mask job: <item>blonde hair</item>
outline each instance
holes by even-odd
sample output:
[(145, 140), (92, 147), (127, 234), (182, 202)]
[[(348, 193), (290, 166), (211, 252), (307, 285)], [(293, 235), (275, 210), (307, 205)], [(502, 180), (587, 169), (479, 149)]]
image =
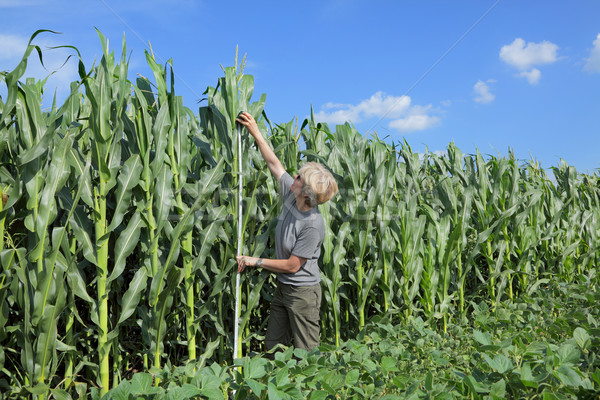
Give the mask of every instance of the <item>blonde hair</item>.
[(321, 164), (314, 162), (308, 162), (300, 168), (299, 173), (302, 179), (304, 185), (302, 189), (302, 193), (305, 197), (307, 206), (314, 207), (319, 204), (322, 204), (331, 199), (338, 191), (338, 186), (336, 180), (328, 169)]

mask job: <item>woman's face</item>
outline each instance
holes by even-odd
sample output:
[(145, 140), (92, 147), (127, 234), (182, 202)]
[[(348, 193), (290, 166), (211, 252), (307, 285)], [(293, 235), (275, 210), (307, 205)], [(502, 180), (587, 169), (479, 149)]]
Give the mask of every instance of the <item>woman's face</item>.
[(295, 175), (293, 184), (291, 185), (290, 190), (297, 196), (301, 194), (302, 186), (303, 188), (303, 183), (301, 175), (297, 174), (298, 175)]

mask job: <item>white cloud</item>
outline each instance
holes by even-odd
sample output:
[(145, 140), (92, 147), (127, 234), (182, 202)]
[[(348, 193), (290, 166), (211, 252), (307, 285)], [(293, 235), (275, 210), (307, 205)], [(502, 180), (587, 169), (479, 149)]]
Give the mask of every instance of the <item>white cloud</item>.
[(509, 45), (503, 46), (500, 51), (500, 58), (510, 65), (522, 70), (526, 70), (536, 65), (540, 65), (553, 63), (557, 61), (557, 54), (558, 46), (550, 42), (546, 41), (539, 43), (528, 42), (525, 46), (525, 42), (522, 38), (517, 38)]
[(474, 86), (474, 91), (476, 95), (474, 100), (479, 103), (486, 104), (491, 102), (495, 99), (495, 95), (490, 92), (489, 83), (493, 83), (496, 81), (492, 79), (485, 82), (479, 80)]
[(591, 51), (589, 58), (586, 59), (586, 63), (584, 67), (584, 71), (585, 70), (592, 73), (600, 73), (600, 33), (599, 33), (593, 43), (594, 46)]
[(359, 112), (363, 113), (368, 117), (374, 117), (372, 116), (393, 118), (398, 117), (404, 113), (410, 106), (411, 101), (410, 97), (405, 95), (398, 97), (385, 95), (383, 92), (378, 92), (368, 99), (363, 101), (356, 107)]
[(323, 106), (323, 110), (314, 115), (320, 121), (335, 124), (341, 124), (349, 121), (355, 123), (361, 122), (365, 118), (379, 117), (386, 118), (393, 118), (401, 116), (410, 107), (411, 99), (407, 96), (390, 96), (380, 91), (371, 96), (370, 98), (362, 101), (358, 105), (333, 103), (328, 103)]
[(393, 129), (397, 130), (400, 132), (409, 132), (420, 131), (428, 129), (438, 125), (440, 121), (439, 117), (427, 115), (428, 114), (417, 114), (409, 116), (391, 121), (388, 126)]
[(534, 68), (529, 71), (523, 71), (518, 75), (527, 79), (530, 84), (537, 84), (539, 81), (541, 77), (541, 72), (536, 68)]
[(519, 76), (527, 78), (528, 82), (532, 84), (538, 83), (541, 77), (541, 71), (533, 66), (555, 63), (558, 60), (557, 53), (559, 46), (548, 41), (543, 41), (539, 43), (528, 42), (526, 45), (523, 39), (517, 37), (510, 45), (506, 45), (501, 48), (499, 56), (506, 63), (520, 70)]
[(344, 109), (336, 110), (330, 112), (326, 111), (320, 111), (315, 114), (315, 119), (320, 122), (324, 122), (330, 124), (342, 124), (349, 121), (352, 122), (360, 122), (360, 118), (359, 114), (353, 106), (349, 105), (339, 105), (328, 103), (323, 107), (327, 110), (334, 108), (340, 107), (344, 107)]
[(315, 119), (320, 122), (325, 122), (331, 124), (341, 124), (347, 122), (358, 123), (370, 118), (379, 118), (379, 120), (391, 120), (388, 124), (389, 128), (402, 132), (407, 132), (423, 130), (430, 128), (438, 124), (440, 119), (432, 114), (432, 106), (411, 106), (411, 98), (405, 95), (401, 96), (394, 96), (388, 95), (380, 91), (376, 93), (369, 98), (360, 102), (356, 105), (350, 104), (328, 103), (324, 105), (321, 111), (315, 113)]

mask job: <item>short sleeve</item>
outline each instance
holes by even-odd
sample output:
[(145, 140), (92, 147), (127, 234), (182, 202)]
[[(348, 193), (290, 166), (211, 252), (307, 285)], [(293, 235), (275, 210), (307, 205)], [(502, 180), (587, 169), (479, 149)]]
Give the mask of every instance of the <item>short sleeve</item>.
[(279, 182), (280, 184), (282, 197), (285, 198), (290, 192), (290, 188), (294, 181), (294, 180), (288, 172), (285, 172), (280, 178)]
[(320, 234), (319, 230), (313, 227), (306, 227), (300, 232), (298, 236), (295, 244), (291, 252), (293, 255), (307, 259), (311, 259), (320, 253), (320, 247), (322, 242), (322, 238)]

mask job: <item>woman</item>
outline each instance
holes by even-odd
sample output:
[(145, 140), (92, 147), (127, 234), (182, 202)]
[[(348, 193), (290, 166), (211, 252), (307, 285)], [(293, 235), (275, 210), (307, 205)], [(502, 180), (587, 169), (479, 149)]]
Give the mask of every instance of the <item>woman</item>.
[(255, 120), (249, 113), (243, 112), (237, 117), (237, 122), (245, 126), (255, 140), (261, 153), (271, 172), (280, 184), (284, 205), (275, 232), (276, 259), (270, 259), (242, 256), (237, 256), (238, 272), (243, 272), (246, 267), (253, 266), (260, 267), (277, 274), (278, 283), (272, 303), (265, 341), (267, 351), (279, 344), (292, 345), (310, 351), (319, 345), (320, 326), (319, 321), (319, 312), (321, 300), (320, 276), (318, 262), (325, 231), (324, 221), (316, 205), (326, 202), (338, 192), (337, 182), (332, 175), (324, 166), (312, 162), (305, 164), (294, 178), (288, 174), (259, 130)]

